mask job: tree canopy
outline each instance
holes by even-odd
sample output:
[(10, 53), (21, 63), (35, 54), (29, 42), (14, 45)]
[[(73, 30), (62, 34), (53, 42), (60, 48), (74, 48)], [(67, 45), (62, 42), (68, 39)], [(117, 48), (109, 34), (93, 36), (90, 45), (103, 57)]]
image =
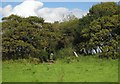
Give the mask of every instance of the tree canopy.
[(44, 55), (48, 55), (49, 51), (53, 51), (59, 54), (58, 52), (63, 49), (70, 49), (70, 48), (76, 51), (77, 53), (85, 55), (93, 54), (97, 54), (100, 56), (98, 57), (114, 58), (114, 59), (119, 57), (120, 47), (120, 21), (119, 17), (120, 13), (120, 7), (117, 3), (111, 2), (104, 2), (106, 3), (102, 3), (95, 5), (91, 8), (90, 7), (89, 13), (85, 16), (79, 19), (75, 18), (74, 17), (70, 19), (63, 22), (45, 23), (43, 18), (32, 16), (25, 18), (15, 15), (11, 15), (2, 19), (3, 20), (2, 25), (2, 47), (3, 59), (16, 59), (23, 58), (36, 57)]
[(84, 17), (80, 19), (80, 23), (79, 21), (81, 32), (80, 30), (79, 35), (77, 39), (81, 39), (82, 40), (78, 40), (77, 44), (79, 45), (78, 47), (78, 51), (85, 54), (93, 54), (94, 51), (94, 54), (99, 53), (100, 53), (100, 56), (109, 58), (110, 57), (114, 58), (118, 57), (119, 51), (119, 40), (120, 36), (119, 32), (120, 28), (120, 21), (118, 17), (119, 17), (120, 13), (119, 10), (118, 12), (120, 6), (113, 2), (104, 2), (106, 3), (101, 3), (94, 6), (90, 9), (88, 14)]

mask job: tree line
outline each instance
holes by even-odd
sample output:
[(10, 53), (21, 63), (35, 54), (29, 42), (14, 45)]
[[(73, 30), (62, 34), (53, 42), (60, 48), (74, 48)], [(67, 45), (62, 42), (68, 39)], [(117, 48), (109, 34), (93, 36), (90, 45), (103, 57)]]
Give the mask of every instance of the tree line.
[(79, 19), (75, 18), (75, 17), (70, 19), (63, 22), (46, 23), (43, 18), (32, 16), (26, 18), (15, 15), (11, 15), (7, 17), (2, 18), (2, 56), (3, 60), (11, 59), (28, 58), (30, 57), (37, 58), (40, 56), (48, 56), (51, 51), (53, 51), (56, 55), (56, 57), (59, 57), (59, 55), (64, 55), (61, 57), (73, 55), (72, 54), (72, 52), (75, 51), (79, 54), (85, 55), (98, 54), (100, 58), (111, 58), (115, 59), (119, 57), (120, 56), (119, 51), (120, 53), (120, 21), (119, 17), (120, 13), (120, 7), (117, 3), (111, 2), (104, 2), (106, 3), (101, 3), (93, 6), (89, 9), (89, 13), (85, 16)]

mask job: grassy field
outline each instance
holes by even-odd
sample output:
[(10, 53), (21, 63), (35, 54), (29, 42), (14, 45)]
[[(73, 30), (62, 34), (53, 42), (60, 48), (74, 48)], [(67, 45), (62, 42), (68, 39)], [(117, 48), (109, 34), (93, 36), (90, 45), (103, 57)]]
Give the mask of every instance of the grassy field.
[(69, 63), (67, 61), (69, 60), (58, 60), (53, 64), (43, 63), (45, 64), (37, 64), (31, 63), (25, 60), (13, 61), (4, 61), (3, 64), (2, 69), (3, 69), (2, 73), (3, 75), (2, 81), (5, 82), (117, 82), (118, 80), (118, 60), (113, 60), (101, 59), (90, 57), (80, 57), (78, 62), (75, 60)]

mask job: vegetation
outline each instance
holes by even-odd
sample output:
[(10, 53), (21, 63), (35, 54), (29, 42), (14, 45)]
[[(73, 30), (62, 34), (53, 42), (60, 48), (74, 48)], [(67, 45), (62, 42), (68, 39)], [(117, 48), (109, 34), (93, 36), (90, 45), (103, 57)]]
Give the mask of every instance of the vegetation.
[(17, 59), (22, 58), (37, 57), (43, 55), (47, 55), (51, 50), (57, 53), (57, 55), (59, 51), (71, 48), (73, 50), (71, 51), (76, 51), (80, 54), (82, 54), (86, 55), (99, 53), (99, 57), (115, 58), (113, 59), (118, 58), (120, 49), (120, 31), (119, 33), (120, 25), (120, 21), (118, 17), (120, 14), (119, 8), (120, 6), (113, 2), (107, 2), (105, 3), (97, 4), (90, 9), (88, 14), (82, 18), (80, 19), (75, 18), (68, 21), (60, 22), (62, 23), (56, 22), (52, 24), (50, 23), (45, 23), (43, 19), (35, 16), (31, 16), (27, 18), (23, 18), (19, 16), (15, 15), (12, 15), (8, 17), (5, 17), (1, 20), (3, 20), (2, 24), (3, 34), (3, 52), (2, 50), (4, 60), (9, 59)]
[[(21, 59), (13, 61), (13, 60), (8, 61), (4, 61), (3, 64), (3, 74), (2, 78), (3, 82), (112, 82), (118, 82), (118, 60), (111, 60), (101, 59), (101, 60), (95, 56), (94, 57), (90, 56), (82, 57), (82, 55), (79, 59), (79, 61), (75, 60), (76, 59), (72, 60), (69, 64), (67, 61), (69, 60), (61, 60), (61, 59), (56, 61), (56, 63), (52, 64), (40, 64), (35, 61), (31, 63), (29, 60)], [(14, 75), (14, 76), (11, 75), (15, 74)]]
[(80, 20), (80, 30), (81, 30), (78, 35), (77, 37), (77, 41), (76, 42), (78, 46), (78, 51), (87, 55), (89, 54), (93, 54), (93, 50), (94, 52), (94, 54), (99, 53), (100, 53), (99, 55), (100, 57), (113, 58), (118, 58), (119, 56), (119, 50), (120, 52), (119, 46), (120, 36), (119, 31), (118, 33), (120, 26), (120, 22), (119, 24), (120, 20), (119, 21), (118, 17), (120, 13), (118, 10), (119, 10), (119, 5), (115, 4), (117, 3), (109, 2), (104, 3), (98, 4), (92, 7), (87, 15), (88, 16), (86, 16), (81, 19)]
[[(120, 19), (118, 18), (120, 14), (120, 7), (117, 3), (111, 2), (104, 2), (106, 3), (102, 3), (95, 5), (91, 8), (90, 9), (88, 14), (82, 18), (78, 19), (72, 16), (68, 19), (69, 15), (63, 22), (45, 23), (43, 18), (35, 17), (37, 16), (32, 16), (25, 18), (15, 15), (8, 16), (3, 18), (2, 27), (2, 33), (0, 29), (0, 36), (2, 35), (2, 48), (3, 70), (2, 75), (3, 73), (3, 79), (2, 77), (3, 82), (74, 82), (118, 82), (118, 59), (120, 56)], [(57, 58), (57, 61), (54, 61), (55, 63), (51, 65), (51, 63), (47, 63), (43, 62), (43, 64), (38, 64), (40, 63), (40, 59), (42, 58), (47, 61), (49, 59), (52, 51), (54, 54), (54, 59)], [(75, 52), (80, 56), (76, 57), (75, 56)], [(108, 58), (106, 59), (100, 59), (102, 58)]]
[[(56, 52), (56, 59), (60, 52), (71, 48), (71, 52), (75, 51), (79, 54), (87, 55), (94, 54), (99, 54), (99, 57), (104, 58), (111, 58), (115, 59), (119, 57), (120, 47), (120, 31), (119, 33), (120, 27), (120, 21), (118, 18), (119, 14), (120, 16), (120, 12), (119, 10), (120, 6), (113, 2), (104, 2), (106, 3), (101, 3), (96, 5), (91, 8), (90, 9), (88, 14), (82, 18), (80, 19), (75, 18), (75, 17), (60, 23), (58, 22), (52, 23), (54, 24), (49, 23), (45, 23), (43, 19), (35, 16), (31, 16), (27, 18), (23, 18), (19, 16), (13, 15), (6, 17), (3, 18), (2, 26), (3, 28), (3, 52), (2, 50), (3, 56), (3, 60), (10, 59), (28, 58), (30, 57), (37, 58), (42, 55), (47, 56), (49, 53), (49, 51), (54, 51), (55, 54)], [(72, 52), (71, 55), (73, 54)]]

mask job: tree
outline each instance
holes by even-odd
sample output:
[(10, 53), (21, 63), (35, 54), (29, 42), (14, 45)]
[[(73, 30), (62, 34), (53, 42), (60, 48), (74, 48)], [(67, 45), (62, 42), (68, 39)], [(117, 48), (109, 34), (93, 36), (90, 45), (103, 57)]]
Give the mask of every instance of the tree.
[[(84, 53), (89, 54), (89, 50), (90, 51), (92, 51), (94, 49), (96, 52), (97, 54), (98, 47), (102, 52), (102, 56), (109, 58), (109, 57), (116, 58), (118, 55), (118, 47), (119, 49), (118, 43), (118, 39), (119, 35), (114, 31), (119, 29), (118, 23), (119, 25), (118, 15), (113, 15), (112, 17), (106, 16), (105, 16), (101, 18), (99, 18), (90, 23), (89, 28), (86, 28), (81, 31), (81, 34), (84, 39), (81, 40), (85, 42), (83, 44), (82, 41), (79, 45), (81, 46), (81, 49), (84, 49)], [(93, 52), (90, 52), (91, 53)]]
[(119, 10), (118, 6), (119, 7), (117, 3), (113, 2), (105, 2), (103, 3), (102, 3), (95, 5), (91, 8), (90, 8), (89, 12), (91, 13), (88, 13), (96, 18), (102, 17), (105, 16), (118, 15), (116, 14), (120, 13)]
[(93, 49), (95, 54), (101, 52), (100, 56), (109, 58), (109, 57), (113, 58), (117, 58), (119, 53), (118, 54), (119, 44), (119, 30), (120, 26), (119, 26), (120, 21), (118, 17), (120, 13), (119, 10), (119, 8), (120, 6), (115, 3), (111, 2), (104, 2), (106, 3), (101, 3), (96, 5), (91, 8), (90, 9), (88, 14), (82, 18), (80, 19), (79, 24), (79, 33), (77, 34), (76, 43), (78, 52), (83, 53), (88, 55), (89, 54), (93, 54)]
[(41, 45), (40, 41), (40, 37), (41, 29), (36, 29), (39, 28), (39, 24), (38, 26), (34, 23), (43, 24), (43, 19), (35, 17), (33, 17), (23, 18), (15, 15), (11, 15), (11, 16), (3, 18), (3, 24), (2, 22), (3, 26), (2, 25), (3, 33), (3, 46), (2, 44), (3, 50), (3, 59), (12, 59), (25, 58), (34, 57), (38, 56), (38, 55), (41, 51), (40, 49), (42, 45)]

